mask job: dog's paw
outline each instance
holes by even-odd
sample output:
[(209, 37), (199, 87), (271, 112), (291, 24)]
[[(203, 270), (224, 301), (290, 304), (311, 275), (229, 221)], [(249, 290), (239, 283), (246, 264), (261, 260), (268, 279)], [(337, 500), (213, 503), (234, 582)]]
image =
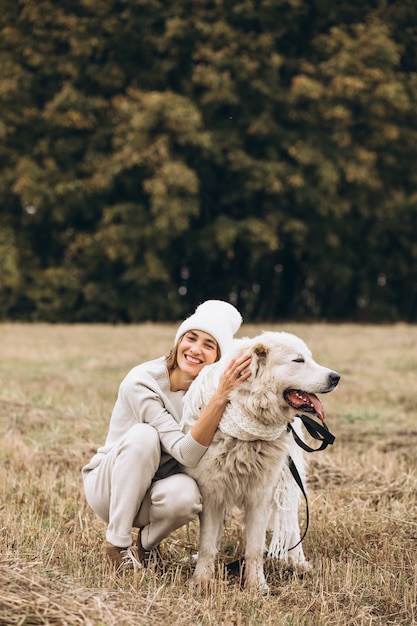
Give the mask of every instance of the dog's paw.
[(266, 581), (265, 575), (263, 570), (263, 566), (256, 563), (251, 563), (247, 561), (244, 576), (244, 586), (246, 590), (260, 594), (265, 595), (269, 593), (269, 587)]
[(246, 591), (259, 595), (267, 595), (270, 593), (270, 589), (265, 579), (245, 579), (244, 587)]
[(202, 561), (198, 561), (192, 578), (193, 583), (199, 585), (206, 585), (210, 583), (214, 580), (215, 576), (215, 569), (213, 564), (209, 563), (203, 563)]
[(192, 592), (197, 595), (201, 595), (207, 597), (212, 596), (215, 592), (216, 584), (217, 582), (215, 578), (214, 573), (212, 576), (198, 575), (196, 577), (195, 573), (189, 581), (189, 587)]
[(295, 573), (300, 575), (311, 571), (312, 567), (308, 560), (304, 560), (306, 561), (295, 563), (293, 564), (293, 568)]
[(305, 558), (296, 560), (289, 559), (288, 563), (291, 568), (292, 569), (297, 573), (306, 573), (310, 571), (312, 567), (310, 563)]
[(297, 561), (290, 561), (290, 560), (285, 563), (285, 569), (293, 575), (301, 578), (309, 573), (312, 569), (311, 564), (307, 560)]
[(205, 592), (210, 591), (213, 586), (215, 582), (215, 578), (205, 579), (198, 579), (193, 576), (190, 580), (189, 582), (189, 586), (191, 590), (195, 590), (199, 592)]

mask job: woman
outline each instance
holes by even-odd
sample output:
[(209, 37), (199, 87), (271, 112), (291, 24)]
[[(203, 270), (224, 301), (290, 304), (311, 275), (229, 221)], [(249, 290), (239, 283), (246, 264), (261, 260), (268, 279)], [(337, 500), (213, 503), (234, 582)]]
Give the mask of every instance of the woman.
[[(175, 339), (175, 346), (168, 357), (161, 357), (134, 367), (121, 383), (117, 400), (113, 410), (105, 444), (83, 469), (84, 489), (89, 506), (107, 523), (105, 554), (110, 563), (120, 572), (129, 562), (139, 559), (143, 562), (148, 551), (154, 548), (173, 531), (196, 517), (202, 511), (202, 502), (199, 490), (193, 479), (181, 472), (181, 465), (192, 467), (197, 464), (211, 442), (231, 392), (239, 384), (250, 376), (249, 372), (242, 373), (250, 362), (250, 358), (242, 356), (232, 359), (221, 378), (219, 387), (188, 434), (184, 434), (179, 426), (182, 414), (182, 402), (185, 391), (203, 368), (219, 359), (229, 347), (242, 321), (240, 313), (229, 302), (210, 300), (200, 305), (193, 314), (179, 326)], [(140, 529), (137, 544), (137, 555), (132, 550), (132, 530), (135, 526)]]

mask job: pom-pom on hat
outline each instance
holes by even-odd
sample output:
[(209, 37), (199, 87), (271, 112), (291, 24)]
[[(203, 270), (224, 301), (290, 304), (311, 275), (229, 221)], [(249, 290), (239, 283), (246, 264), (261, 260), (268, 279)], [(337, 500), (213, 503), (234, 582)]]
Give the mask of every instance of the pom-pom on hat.
[(237, 332), (242, 322), (242, 316), (234, 306), (227, 302), (219, 300), (207, 300), (198, 306), (193, 314), (184, 320), (178, 329), (175, 338), (175, 345), (185, 333), (191, 330), (201, 330), (211, 335), (217, 342), (219, 346), (221, 355), (223, 356), (232, 343), (234, 334)]

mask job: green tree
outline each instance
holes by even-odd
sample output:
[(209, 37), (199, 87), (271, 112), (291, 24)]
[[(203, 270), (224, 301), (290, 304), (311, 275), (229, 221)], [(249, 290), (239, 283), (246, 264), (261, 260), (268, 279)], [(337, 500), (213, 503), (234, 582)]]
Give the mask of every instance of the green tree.
[(304, 273), (308, 281), (308, 295), (313, 298), (318, 315), (343, 318), (346, 314), (353, 315), (356, 308), (362, 309), (364, 317), (394, 319), (400, 307), (408, 320), (415, 304), (415, 290), (407, 295), (398, 291), (400, 273), (409, 284), (417, 284), (415, 248), (411, 241), (407, 254), (404, 239), (405, 230), (411, 233), (416, 220), (416, 174), (411, 164), (415, 153), (417, 120), (413, 103), (416, 97), (416, 74), (406, 75), (401, 71), (402, 45), (394, 40), (387, 25), (375, 17), (365, 23), (334, 27), (315, 40), (315, 55), (304, 63), (291, 88), (298, 129), (303, 130), (290, 152), (298, 164), (302, 182), (293, 203), (308, 208), (308, 227), (303, 258)]
[(342, 2), (286, 0), (177, 0), (169, 3), (158, 0), (21, 0), (17, 3), (5, 0), (0, 19), (0, 255), (0, 316), (26, 319), (96, 321), (126, 321), (178, 319), (206, 297), (229, 298), (241, 308), (247, 320), (272, 320), (286, 318), (374, 319), (417, 319), (415, 152), (416, 138), (416, 7), (408, 0), (398, 6), (386, 0)]

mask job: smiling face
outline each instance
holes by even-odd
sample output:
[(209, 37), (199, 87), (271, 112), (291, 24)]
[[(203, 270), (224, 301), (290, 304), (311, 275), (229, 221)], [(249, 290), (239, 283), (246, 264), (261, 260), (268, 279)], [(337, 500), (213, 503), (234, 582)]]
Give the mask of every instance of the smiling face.
[(214, 363), (220, 357), (218, 345), (216, 341), (210, 334), (196, 329), (186, 332), (180, 340), (177, 346), (176, 353), (176, 368), (170, 371), (171, 384), (178, 388), (186, 389), (189, 385), (205, 366)]

